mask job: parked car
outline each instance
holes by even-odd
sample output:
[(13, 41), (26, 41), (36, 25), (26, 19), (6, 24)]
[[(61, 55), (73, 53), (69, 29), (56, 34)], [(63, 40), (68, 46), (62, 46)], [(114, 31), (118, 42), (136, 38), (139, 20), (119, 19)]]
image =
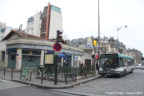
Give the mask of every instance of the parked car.
[(141, 69), (144, 70), (144, 66), (141, 66)]
[(141, 69), (142, 68), (142, 64), (136, 64), (135, 67), (135, 69)]

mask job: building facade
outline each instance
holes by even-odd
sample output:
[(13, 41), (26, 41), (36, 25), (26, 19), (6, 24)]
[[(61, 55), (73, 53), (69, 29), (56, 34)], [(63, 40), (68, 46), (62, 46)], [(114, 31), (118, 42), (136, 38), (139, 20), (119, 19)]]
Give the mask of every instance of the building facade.
[(6, 24), (0, 22), (0, 39), (1, 41), (3, 37), (4, 38), (12, 29), (12, 27), (6, 26)]
[(27, 30), (27, 34), (31, 34), (37, 36), (42, 37), (48, 40), (49, 39), (55, 39), (56, 37), (56, 31), (58, 30), (62, 31), (62, 15), (61, 8), (60, 8), (56, 6), (52, 5), (49, 2), (48, 6), (44, 7), (43, 11), (38, 13), (33, 16), (29, 18), (28, 17), (26, 32)]
[(41, 26), (41, 12), (37, 13), (33, 16), (29, 18), (28, 18), (26, 30), (27, 33), (30, 34), (37, 36), (41, 37), (40, 36), (40, 34), (41, 30), (40, 32)]
[[(105, 37), (101, 38), (99, 42), (100, 42), (100, 53), (120, 53), (125, 54), (126, 47), (125, 46), (122, 42), (119, 42), (112, 37), (108, 38), (109, 37)], [(80, 48), (86, 49), (86, 47), (90, 47), (91, 50), (92, 48), (94, 52), (94, 49), (92, 45), (92, 39), (92, 38), (97, 40), (97, 38), (91, 37), (87, 37), (85, 38), (81, 38), (70, 40), (67, 42), (69, 45), (77, 47), (82, 47)], [(89, 45), (87, 42), (88, 42), (88, 38), (90, 38), (91, 40), (91, 46), (89, 41)], [(98, 52), (98, 48), (96, 46), (96, 54)]]
[[(50, 67), (54, 67), (53, 56), (54, 56), (54, 52), (52, 46), (53, 46), (55, 42), (52, 42), (48, 40), (42, 39), (42, 38), (31, 35), (16, 31), (11, 31), (0, 43), (1, 44), (3, 44), (3, 48), (2, 46), (0, 50), (1, 56), (0, 66), (2, 67), (13, 68), (16, 70), (19, 70), (26, 67), (31, 68), (36, 68), (42, 65), (48, 66)], [(65, 58), (61, 57), (58, 58), (58, 66), (61, 67), (65, 65), (68, 65), (74, 67), (79, 67), (80, 64), (84, 64), (91, 65), (92, 63), (91, 54), (87, 53), (85, 53), (83, 49), (66, 45), (67, 44), (60, 44), (62, 45), (62, 48), (61, 52), (58, 53), (58, 57), (60, 54), (64, 54), (65, 56)], [(25, 37), (26, 35), (27, 37), (27, 38)]]
[(143, 56), (142, 52), (136, 49), (129, 49), (128, 48), (127, 53), (134, 58), (134, 64), (142, 64), (143, 63), (142, 60)]

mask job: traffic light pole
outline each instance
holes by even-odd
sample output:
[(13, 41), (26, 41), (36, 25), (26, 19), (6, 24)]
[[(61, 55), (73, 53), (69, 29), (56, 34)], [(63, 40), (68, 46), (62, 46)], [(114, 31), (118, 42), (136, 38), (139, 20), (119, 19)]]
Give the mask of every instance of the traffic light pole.
[(55, 77), (54, 84), (57, 85), (57, 56), (58, 55), (54, 54), (54, 62), (55, 66), (54, 64), (55, 70)]
[[(54, 67), (55, 71), (55, 75), (54, 84), (57, 85), (57, 55), (55, 51), (54, 53), (54, 62), (55, 66), (54, 64), (55, 69)], [(56, 43), (58, 43), (58, 30), (57, 33)]]
[[(57, 62), (58, 57), (56, 53), (54, 51), (54, 62), (55, 66), (54, 64), (55, 70), (55, 75), (54, 84), (57, 85), (57, 80), (58, 82), (57, 78), (58, 69), (57, 71), (58, 68), (56, 67), (58, 67)], [(62, 31), (61, 33), (58, 29), (57, 32), (57, 34), (56, 43), (60, 42), (59, 38), (60, 40), (62, 38), (61, 34), (62, 36)]]

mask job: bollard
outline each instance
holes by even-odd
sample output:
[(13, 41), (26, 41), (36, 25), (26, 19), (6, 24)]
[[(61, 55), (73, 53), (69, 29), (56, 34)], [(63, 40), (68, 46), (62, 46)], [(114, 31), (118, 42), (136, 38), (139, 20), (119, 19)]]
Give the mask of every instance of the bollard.
[(12, 69), (11, 76), (11, 81), (13, 78), (13, 67)]
[(6, 68), (4, 66), (4, 77), (5, 79)]
[(55, 70), (55, 75), (54, 80), (54, 84), (57, 85), (57, 81), (58, 81), (57, 77), (58, 73), (58, 68), (57, 61), (58, 57), (59, 56), (55, 55), (54, 60), (55, 64), (54, 62), (55, 66), (54, 64)]
[(42, 71), (41, 78), (41, 84), (43, 84), (43, 73)]
[(30, 80), (29, 80), (31, 83), (32, 74), (32, 70), (30, 73)]
[(75, 83), (77, 80), (77, 74), (75, 72)]
[(20, 81), (22, 78), (22, 68), (20, 71)]
[(67, 74), (65, 74), (65, 82), (67, 86)]

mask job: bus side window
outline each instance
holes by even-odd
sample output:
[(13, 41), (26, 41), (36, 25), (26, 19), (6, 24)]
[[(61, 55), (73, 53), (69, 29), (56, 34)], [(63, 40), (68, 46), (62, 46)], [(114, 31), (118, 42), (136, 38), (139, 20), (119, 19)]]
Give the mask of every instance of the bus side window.
[(127, 61), (124, 57), (123, 60), (123, 66), (127, 66)]
[(131, 59), (128, 59), (128, 65), (131, 65)]
[(128, 66), (128, 59), (124, 58), (124, 65), (127, 66)]
[(120, 66), (120, 67), (124, 66), (123, 58), (120, 58), (119, 62)]

